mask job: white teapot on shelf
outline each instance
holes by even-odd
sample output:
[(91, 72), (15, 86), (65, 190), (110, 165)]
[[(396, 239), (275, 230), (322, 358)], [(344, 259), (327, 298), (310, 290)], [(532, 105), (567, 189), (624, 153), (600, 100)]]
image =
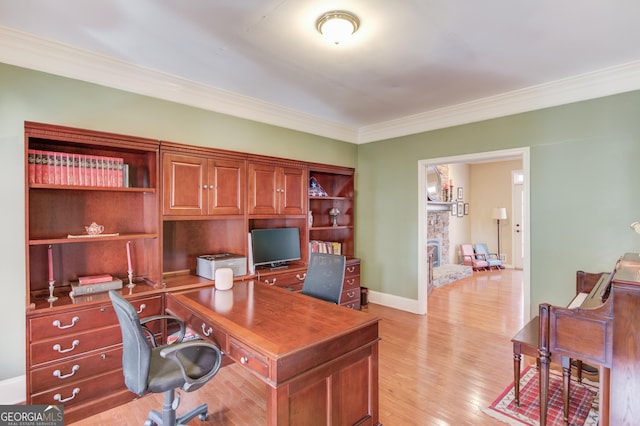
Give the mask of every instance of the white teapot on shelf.
[(100, 225), (99, 226), (96, 222), (92, 222), (90, 226), (85, 226), (85, 229), (88, 235), (98, 235), (104, 232), (104, 226)]

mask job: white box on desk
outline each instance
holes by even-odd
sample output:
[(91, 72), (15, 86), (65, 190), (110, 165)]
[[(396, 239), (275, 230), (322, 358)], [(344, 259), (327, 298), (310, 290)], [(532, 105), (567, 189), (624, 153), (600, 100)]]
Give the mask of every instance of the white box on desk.
[(198, 256), (197, 263), (196, 274), (207, 279), (214, 280), (215, 274), (215, 270), (221, 268), (232, 268), (234, 276), (242, 276), (247, 274), (247, 262), (245, 256), (229, 253), (224, 253), (222, 254), (204, 255)]

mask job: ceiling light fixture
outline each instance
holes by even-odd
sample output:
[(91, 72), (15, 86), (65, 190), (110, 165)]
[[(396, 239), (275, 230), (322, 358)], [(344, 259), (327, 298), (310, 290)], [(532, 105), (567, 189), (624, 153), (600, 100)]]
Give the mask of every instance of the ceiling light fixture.
[(331, 42), (335, 44), (340, 44), (346, 40), (358, 30), (360, 22), (358, 18), (350, 12), (342, 11), (332, 11), (326, 13), (319, 17), (316, 23), (317, 30), (326, 38)]

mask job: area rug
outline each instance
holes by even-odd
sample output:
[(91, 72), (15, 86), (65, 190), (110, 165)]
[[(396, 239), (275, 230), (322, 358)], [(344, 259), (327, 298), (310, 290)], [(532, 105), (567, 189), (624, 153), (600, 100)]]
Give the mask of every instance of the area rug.
[[(512, 426), (531, 425), (539, 426), (539, 395), (538, 372), (534, 366), (529, 366), (521, 373), (520, 386), (520, 407), (516, 406), (514, 400), (514, 390), (513, 383), (487, 408), (481, 411)], [(598, 384), (584, 379), (581, 385), (572, 376), (570, 398), (569, 422), (570, 426), (598, 426)], [(562, 376), (560, 372), (551, 369), (550, 379), (547, 425), (563, 425)]]
[(435, 287), (439, 287), (450, 283), (468, 276), (471, 276), (473, 272), (472, 267), (464, 265), (458, 265), (451, 264), (447, 265), (443, 265), (433, 268), (433, 276), (432, 285)]

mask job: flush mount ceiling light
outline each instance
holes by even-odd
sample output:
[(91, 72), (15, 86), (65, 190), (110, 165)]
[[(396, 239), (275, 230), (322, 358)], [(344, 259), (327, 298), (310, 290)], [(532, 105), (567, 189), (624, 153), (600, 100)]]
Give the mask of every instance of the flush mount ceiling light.
[(349, 12), (343, 11), (332, 11), (326, 13), (319, 17), (316, 23), (317, 30), (326, 38), (334, 44), (339, 44), (348, 39), (353, 34), (356, 32), (359, 26), (359, 19), (354, 15)]

